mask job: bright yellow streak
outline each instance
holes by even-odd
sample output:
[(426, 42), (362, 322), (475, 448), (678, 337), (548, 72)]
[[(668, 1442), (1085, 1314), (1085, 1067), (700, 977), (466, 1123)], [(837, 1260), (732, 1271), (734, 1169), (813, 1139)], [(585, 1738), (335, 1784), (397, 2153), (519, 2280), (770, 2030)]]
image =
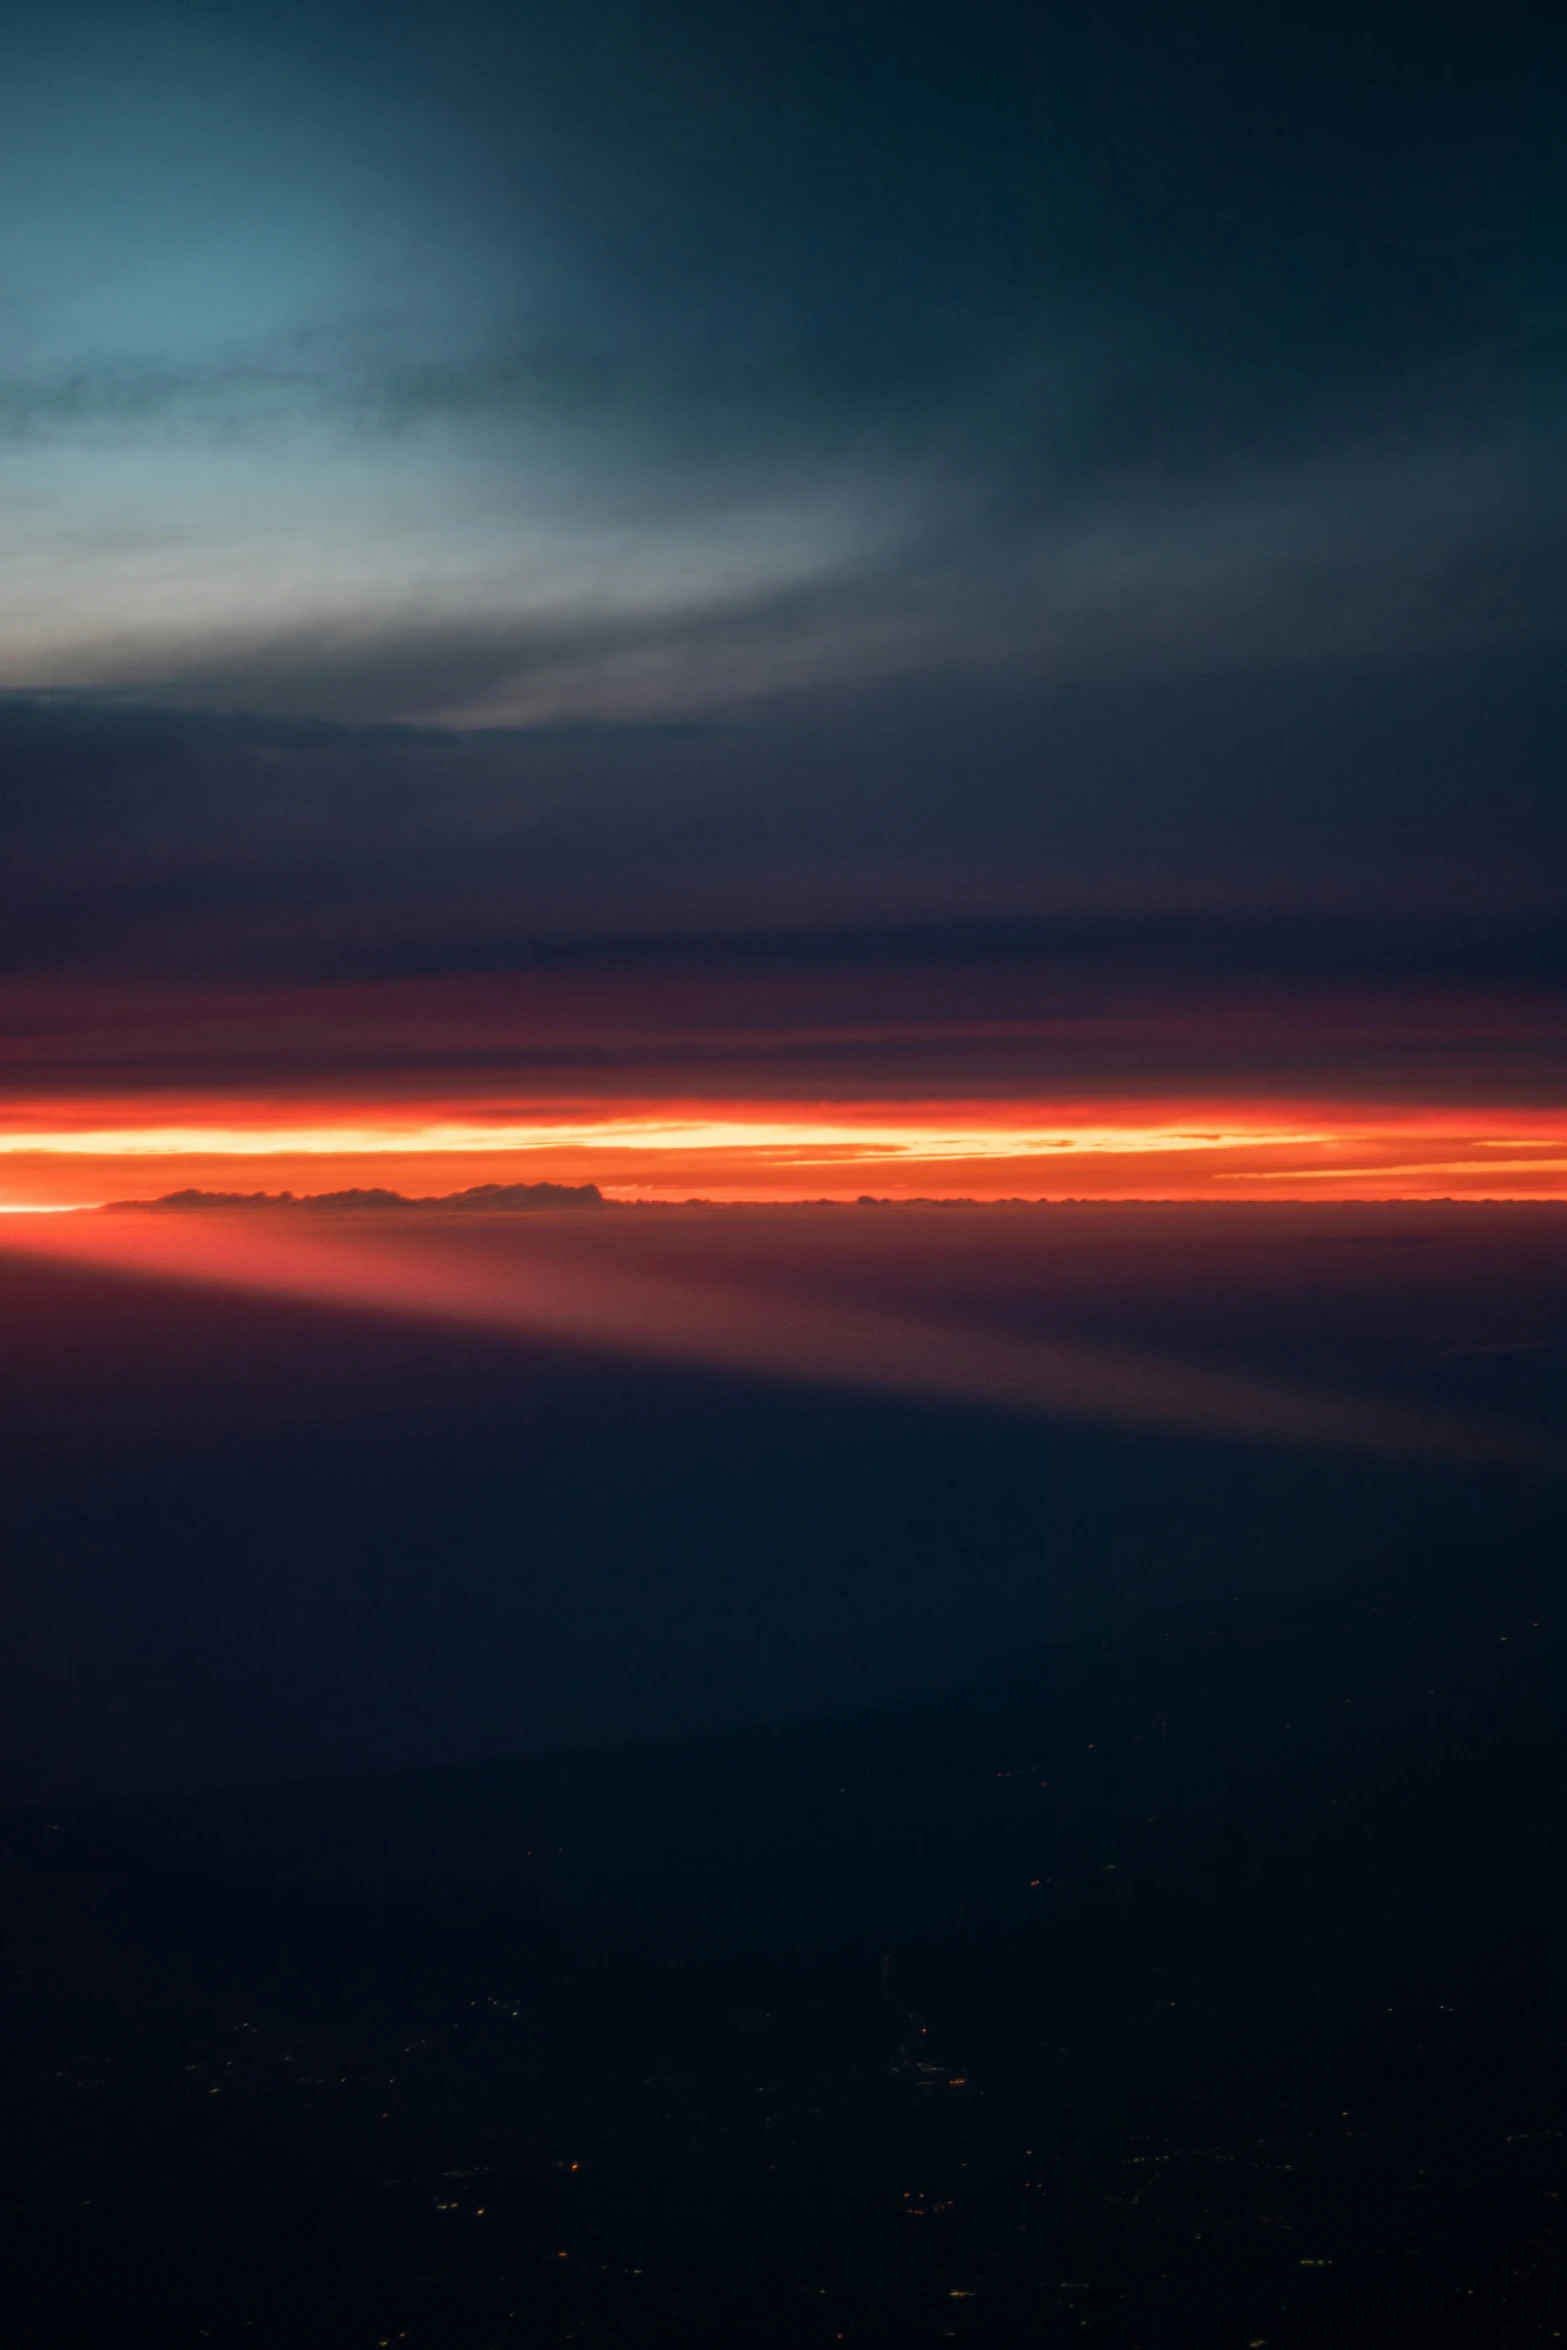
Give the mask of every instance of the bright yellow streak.
[(905, 1158), (915, 1160), (1011, 1158), (1072, 1152), (1134, 1154), (1327, 1144), (1344, 1138), (1324, 1133), (1254, 1127), (1223, 1132), (1140, 1127), (1077, 1128), (1049, 1133), (991, 1126), (926, 1128), (897, 1125), (623, 1118), (590, 1123), (443, 1123), (286, 1127), (172, 1126), (0, 1132), (0, 1156), (46, 1155), (80, 1157), (234, 1157), (510, 1154), (532, 1150), (636, 1149), (669, 1152), (750, 1150), (797, 1164)]

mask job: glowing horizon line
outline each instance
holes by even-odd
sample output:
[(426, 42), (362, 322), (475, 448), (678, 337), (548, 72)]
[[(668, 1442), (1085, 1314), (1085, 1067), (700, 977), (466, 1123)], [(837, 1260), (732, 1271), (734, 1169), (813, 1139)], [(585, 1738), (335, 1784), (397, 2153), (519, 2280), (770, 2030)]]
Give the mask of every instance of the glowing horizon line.
[(481, 1124), (455, 1121), (408, 1127), (365, 1125), (291, 1127), (175, 1126), (0, 1131), (0, 1157), (212, 1158), (440, 1156), (491, 1156), (550, 1150), (746, 1151), (788, 1156), (801, 1165), (833, 1160), (1058, 1157), (1071, 1153), (1142, 1156), (1158, 1152), (1207, 1153), (1231, 1149), (1329, 1146), (1350, 1139), (1344, 1132), (1253, 1126), (1214, 1131), (1181, 1127), (1101, 1126), (1064, 1129), (887, 1125), (833, 1122), (619, 1118), (590, 1123)]

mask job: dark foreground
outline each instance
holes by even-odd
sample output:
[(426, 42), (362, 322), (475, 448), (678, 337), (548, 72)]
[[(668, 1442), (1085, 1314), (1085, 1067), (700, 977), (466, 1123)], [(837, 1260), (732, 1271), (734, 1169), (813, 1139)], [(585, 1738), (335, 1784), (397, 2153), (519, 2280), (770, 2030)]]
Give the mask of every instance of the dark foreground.
[(1374, 1585), (1213, 1606), (1044, 1655), (991, 1687), (843, 1718), (554, 1758), (11, 1816), (5, 1827), (4, 2234), (9, 2340), (30, 2345), (460, 2346), (1086, 2342), (1209, 2350), (1374, 2341), (1497, 2346), (1561, 2340), (1558, 1922), (1550, 1720), (1553, 1545), (1532, 1541), (1433, 1555)]

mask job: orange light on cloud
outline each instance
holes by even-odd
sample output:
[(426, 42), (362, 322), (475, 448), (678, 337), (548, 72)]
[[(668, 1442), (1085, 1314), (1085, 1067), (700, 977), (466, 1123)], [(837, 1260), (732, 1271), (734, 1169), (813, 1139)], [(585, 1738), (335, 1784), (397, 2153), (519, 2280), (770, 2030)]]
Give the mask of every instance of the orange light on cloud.
[(155, 1125), (0, 1131), (0, 1156), (41, 1155), (123, 1159), (332, 1157), (623, 1151), (690, 1154), (743, 1152), (781, 1166), (1048, 1157), (1069, 1152), (1127, 1155), (1329, 1143), (1332, 1133), (1248, 1127), (1199, 1131), (1166, 1126), (1119, 1125), (1035, 1131), (1026, 1126), (832, 1121), (804, 1115), (795, 1119), (621, 1116), (589, 1121), (493, 1121), (361, 1122), (302, 1125)]
[(182, 1188), (316, 1191), (372, 1185), (430, 1194), (488, 1181), (594, 1181), (612, 1195), (647, 1198), (802, 1199), (827, 1195), (1138, 1198), (1322, 1196), (1336, 1187), (1370, 1199), (1474, 1193), (1497, 1198), (1567, 1198), (1567, 1113), (1397, 1107), (1382, 1113), (1315, 1103), (1103, 1102), (866, 1105), (618, 1104), (599, 1112), (546, 1104), (533, 1111), (361, 1106), (330, 1117), (317, 1105), (76, 1103), (67, 1115), (15, 1108), (0, 1129), (0, 1205), (18, 1208), (82, 1205)]

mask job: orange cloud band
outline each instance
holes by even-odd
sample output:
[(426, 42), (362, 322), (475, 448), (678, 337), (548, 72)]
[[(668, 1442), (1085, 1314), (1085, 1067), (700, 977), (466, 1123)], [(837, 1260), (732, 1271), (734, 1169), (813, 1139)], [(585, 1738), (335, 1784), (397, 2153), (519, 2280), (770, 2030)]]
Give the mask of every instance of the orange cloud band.
[(16, 1105), (0, 1123), (0, 1207), (49, 1207), (183, 1188), (324, 1190), (369, 1183), (428, 1193), (488, 1180), (589, 1180), (629, 1197), (800, 1198), (836, 1194), (1189, 1198), (1304, 1195), (1345, 1187), (1360, 1196), (1421, 1198), (1466, 1191), (1493, 1197), (1567, 1197), (1567, 1114), (1512, 1109), (1367, 1111), (1362, 1104), (1134, 1102), (842, 1106), (636, 1103), (588, 1112), (571, 1106), (489, 1110), (363, 1106), (326, 1116), (317, 1104), (76, 1104), (67, 1112)]

